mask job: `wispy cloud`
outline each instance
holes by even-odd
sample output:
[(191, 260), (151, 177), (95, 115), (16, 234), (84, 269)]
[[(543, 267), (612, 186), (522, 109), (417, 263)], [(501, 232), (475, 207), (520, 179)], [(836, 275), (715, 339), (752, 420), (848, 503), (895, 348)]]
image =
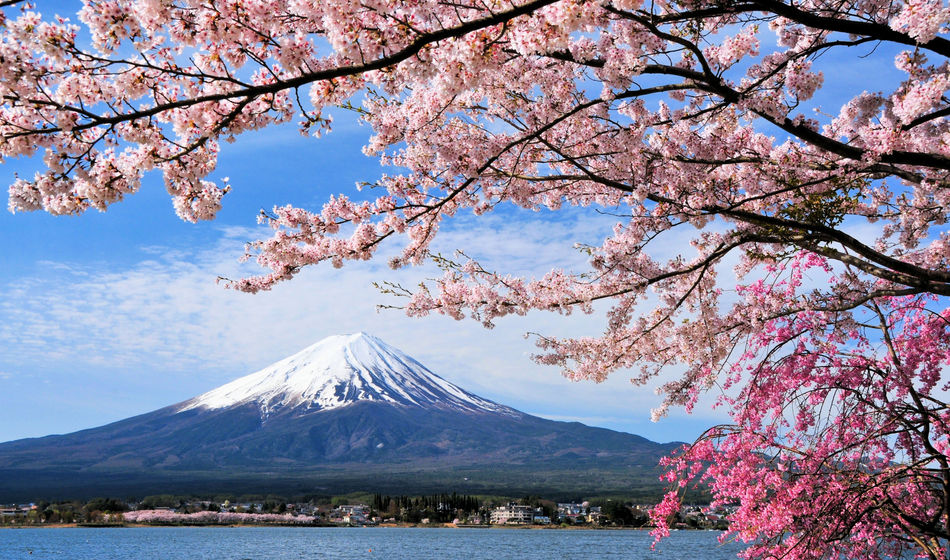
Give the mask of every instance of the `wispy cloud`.
[[(258, 369), (328, 335), (363, 330), (371, 332), (416, 357), (441, 376), (486, 397), (530, 412), (568, 418), (611, 419), (611, 427), (622, 427), (622, 418), (630, 418), (633, 426), (645, 420), (658, 398), (647, 389), (632, 386), (621, 373), (603, 384), (573, 383), (561, 377), (555, 369), (535, 365), (528, 357), (536, 348), (522, 335), (529, 330), (560, 335), (593, 334), (603, 329), (601, 316), (540, 314), (502, 319), (492, 331), (472, 321), (457, 322), (442, 316), (413, 320), (394, 310), (377, 312), (376, 304), (389, 302), (372, 285), (373, 281), (390, 280), (412, 286), (438, 272), (426, 267), (390, 271), (384, 259), (349, 264), (341, 270), (320, 266), (269, 292), (251, 295), (226, 290), (215, 282), (217, 276), (237, 277), (260, 272), (253, 266), (237, 263), (245, 242), (262, 234), (254, 228), (223, 228), (213, 248), (192, 251), (151, 246), (143, 249), (141, 260), (121, 269), (105, 270), (74, 263), (50, 263), (44, 276), (18, 278), (0, 287), (0, 345), (7, 350), (0, 358), (0, 371), (27, 368), (55, 378), (96, 375), (94, 382), (133, 392), (142, 388), (142, 379), (163, 379), (163, 383), (152, 382), (151, 401), (161, 397), (171, 404)], [(579, 253), (564, 252), (565, 245), (577, 241), (596, 243), (609, 233), (609, 222), (536, 219), (514, 223), (501, 216), (457, 220), (441, 234), (438, 249), (449, 254), (458, 247), (488, 265), (527, 275), (541, 275), (553, 267), (580, 268), (585, 260)]]

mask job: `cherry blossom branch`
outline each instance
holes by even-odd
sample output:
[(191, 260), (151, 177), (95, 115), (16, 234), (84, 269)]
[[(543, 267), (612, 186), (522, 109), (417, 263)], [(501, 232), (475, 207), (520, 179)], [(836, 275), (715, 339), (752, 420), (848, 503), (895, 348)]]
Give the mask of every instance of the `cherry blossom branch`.
[[(340, 66), (326, 70), (304, 73), (298, 76), (261, 85), (244, 87), (222, 93), (201, 95), (157, 104), (149, 108), (110, 116), (96, 115), (72, 107), (55, 104), (59, 109), (82, 114), (90, 118), (88, 123), (75, 124), (70, 131), (80, 131), (105, 125), (112, 125), (146, 118), (178, 109), (206, 103), (243, 98), (248, 100), (321, 81), (331, 81), (336, 78), (358, 75), (393, 66), (416, 55), (431, 44), (502, 23), (516, 17), (529, 13), (558, 0), (532, 0), (510, 10), (441, 30), (421, 33), (405, 47), (396, 52), (368, 62)], [(64, 132), (63, 128), (56, 126), (10, 134), (3, 134), (2, 138), (16, 138), (21, 136)], [(33, 99), (27, 99), (26, 104), (38, 103), (47, 104)], [(19, 101), (18, 97), (8, 100)]]

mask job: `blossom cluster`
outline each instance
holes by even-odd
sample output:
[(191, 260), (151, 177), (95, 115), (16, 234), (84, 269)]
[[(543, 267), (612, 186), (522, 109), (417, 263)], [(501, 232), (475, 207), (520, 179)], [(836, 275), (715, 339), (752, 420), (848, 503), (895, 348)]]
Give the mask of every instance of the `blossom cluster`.
[(310, 525), (316, 522), (316, 518), (310, 516), (286, 514), (244, 513), (206, 511), (190, 513), (178, 513), (167, 510), (139, 510), (123, 513), (123, 519), (127, 522), (134, 523), (163, 525), (164, 524), (178, 525), (185, 524), (215, 525), (250, 524)]

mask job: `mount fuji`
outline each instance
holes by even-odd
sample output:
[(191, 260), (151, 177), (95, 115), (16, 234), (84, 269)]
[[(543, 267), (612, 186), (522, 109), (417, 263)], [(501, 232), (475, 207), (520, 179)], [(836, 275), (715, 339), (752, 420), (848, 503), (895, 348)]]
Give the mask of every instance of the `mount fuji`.
[(631, 434), (535, 417), (480, 397), (443, 379), (406, 354), (371, 335), (360, 333), (328, 337), (270, 366), (178, 404), (100, 427), (72, 433), (0, 443), (0, 502), (45, 497), (83, 497), (95, 495), (143, 495), (152, 493), (229, 492), (337, 493), (356, 490), (399, 492), (458, 490), (469, 492), (559, 492), (624, 491), (628, 494), (641, 485), (646, 493), (657, 492), (656, 461), (679, 444), (659, 444)]
[(386, 403), (399, 407), (429, 408), (456, 412), (520, 414), (513, 410), (473, 395), (437, 376), (411, 357), (375, 337), (362, 332), (351, 335), (331, 336), (258, 372), (241, 378), (183, 403), (178, 412), (194, 409), (221, 409), (253, 402), (259, 407), (263, 420), (274, 413), (293, 411), (298, 414), (342, 408), (363, 401)]

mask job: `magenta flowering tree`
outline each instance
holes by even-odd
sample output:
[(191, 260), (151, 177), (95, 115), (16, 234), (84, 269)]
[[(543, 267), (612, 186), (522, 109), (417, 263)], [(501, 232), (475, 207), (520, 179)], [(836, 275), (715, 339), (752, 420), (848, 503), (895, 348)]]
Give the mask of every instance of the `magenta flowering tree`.
[[(241, 133), (296, 119), (304, 132), (318, 135), (330, 129), (327, 107), (348, 107), (373, 128), (365, 151), (404, 171), (375, 181), (376, 199), (333, 198), (319, 211), (281, 206), (260, 216), (275, 232), (248, 250), (268, 272), (230, 285), (251, 292), (267, 289), (312, 264), (371, 258), (388, 237), (403, 240), (394, 268), (424, 262), (442, 221), (464, 211), (482, 215), (498, 207), (604, 209), (618, 217), (616, 227), (600, 245), (582, 247), (590, 256), (588, 271), (554, 270), (538, 279), (487, 269), (471, 258), (438, 259), (445, 275), (413, 291), (391, 285), (410, 315), (442, 314), (484, 322), (531, 311), (590, 312), (598, 301), (610, 306), (602, 334), (586, 338), (538, 337), (541, 362), (559, 366), (572, 378), (596, 380), (632, 367), (639, 384), (676, 365), (681, 375), (664, 385), (659, 417), (671, 406), (693, 407), (701, 394), (715, 389), (734, 418), (667, 462), (673, 490), (656, 510), (660, 533), (683, 488), (696, 481), (710, 484), (717, 503), (735, 505), (728, 535), (752, 543), (748, 555), (761, 558), (884, 557), (905, 553), (944, 559), (950, 514), (950, 434), (946, 402), (950, 239), (944, 227), (950, 206), (949, 8), (940, 0), (658, 0), (377, 0), (268, 3), (258, 0), (85, 0), (74, 22), (41, 16), (26, 2), (4, 0), (0, 24), (0, 158), (35, 157), (37, 174), (10, 184), (10, 210), (75, 214), (108, 206), (137, 191), (143, 172), (160, 171), (179, 215), (186, 220), (212, 219), (230, 186), (211, 179), (219, 149)], [(670, 255), (672, 236), (692, 243)], [(850, 70), (859, 62), (876, 71), (864, 77)]]
[(950, 491), (950, 411), (946, 404), (946, 377), (943, 371), (950, 362), (950, 309), (932, 309), (937, 300), (930, 295), (870, 301), (859, 320), (852, 313), (840, 324), (822, 311), (799, 311), (787, 317), (767, 321), (764, 331), (751, 336), (745, 355), (724, 374), (725, 383), (743, 383), (735, 395), (721, 399), (731, 407), (734, 425), (714, 427), (681, 454), (664, 460), (675, 488), (653, 512), (658, 536), (668, 535), (670, 514), (679, 508), (679, 491), (693, 481), (708, 482), (715, 498), (712, 508), (733, 506), (728, 535), (752, 543), (745, 553), (748, 558), (945, 558)]

